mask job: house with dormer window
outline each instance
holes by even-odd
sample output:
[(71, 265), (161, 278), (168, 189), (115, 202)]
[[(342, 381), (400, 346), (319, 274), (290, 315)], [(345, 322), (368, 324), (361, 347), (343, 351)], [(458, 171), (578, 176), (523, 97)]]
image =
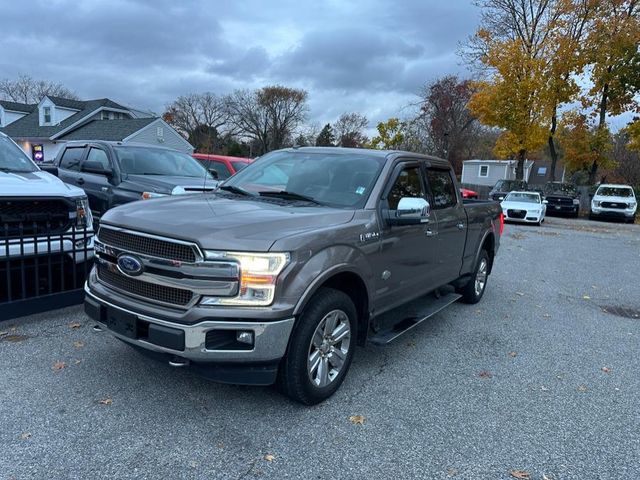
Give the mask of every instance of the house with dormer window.
[(183, 137), (161, 118), (146, 112), (121, 105), (107, 98), (83, 101), (50, 96), (46, 96), (37, 104), (25, 104), (0, 100), (0, 131), (8, 135), (21, 146), (28, 155), (38, 161), (49, 161), (54, 159), (63, 144), (70, 140), (101, 140), (145, 143), (164, 146), (191, 154), (194, 149)]

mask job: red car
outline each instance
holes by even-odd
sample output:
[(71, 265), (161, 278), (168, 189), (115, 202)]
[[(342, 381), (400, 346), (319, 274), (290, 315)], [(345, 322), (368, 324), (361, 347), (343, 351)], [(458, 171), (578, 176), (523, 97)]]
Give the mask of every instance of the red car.
[(463, 199), (478, 199), (479, 197), (479, 193), (472, 190), (464, 188), (460, 188), (460, 192)]
[(195, 158), (200, 161), (201, 164), (211, 172), (214, 177), (220, 180), (225, 180), (238, 171), (244, 168), (254, 160), (248, 158), (227, 156), (208, 154), (196, 154), (191, 155)]

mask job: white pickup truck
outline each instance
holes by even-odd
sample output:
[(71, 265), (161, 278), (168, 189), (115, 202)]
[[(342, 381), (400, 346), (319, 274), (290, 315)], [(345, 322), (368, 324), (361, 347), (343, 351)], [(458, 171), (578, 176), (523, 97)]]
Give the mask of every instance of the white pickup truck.
[(57, 177), (41, 169), (6, 135), (0, 132), (0, 266), (7, 264), (12, 260), (39, 257), (53, 254), (68, 257), (66, 261), (78, 264), (91, 260), (93, 256), (93, 237), (92, 218), (86, 194), (82, 189), (65, 184)]

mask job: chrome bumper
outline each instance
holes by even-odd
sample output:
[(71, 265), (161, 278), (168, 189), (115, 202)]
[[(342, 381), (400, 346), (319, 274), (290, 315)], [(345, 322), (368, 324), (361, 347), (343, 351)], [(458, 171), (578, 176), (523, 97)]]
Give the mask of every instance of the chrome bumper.
[[(191, 325), (184, 325), (159, 319), (115, 305), (93, 294), (85, 283), (85, 292), (88, 298), (101, 306), (119, 310), (136, 316), (139, 320), (184, 332), (184, 350), (175, 350), (154, 344), (144, 340), (131, 338), (109, 330), (111, 334), (125, 342), (151, 351), (170, 354), (196, 362), (224, 363), (243, 362), (267, 362), (277, 360), (284, 356), (294, 323), (294, 318), (268, 322), (244, 321), (204, 321)], [(253, 348), (249, 350), (215, 350), (207, 349), (206, 342), (206, 333), (212, 330), (240, 330), (253, 332), (254, 339)], [(93, 319), (107, 330), (107, 325), (97, 319)]]

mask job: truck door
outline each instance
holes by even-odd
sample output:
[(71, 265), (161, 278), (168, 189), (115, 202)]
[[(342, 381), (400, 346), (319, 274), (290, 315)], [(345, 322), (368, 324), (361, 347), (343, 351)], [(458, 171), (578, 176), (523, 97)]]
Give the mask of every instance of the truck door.
[(437, 264), (438, 277), (442, 284), (448, 283), (458, 278), (461, 270), (468, 226), (466, 213), (457, 193), (451, 170), (428, 167), (426, 171), (427, 179), (431, 196), (431, 216), (436, 219), (438, 227), (437, 249), (439, 253)]
[[(98, 218), (102, 216), (110, 207), (110, 201), (112, 194), (112, 184), (109, 178), (105, 175), (86, 172), (81, 169), (80, 176), (83, 183), (82, 186), (87, 194), (92, 212)], [(109, 159), (107, 152), (99, 146), (94, 145), (90, 145), (89, 150), (85, 162), (96, 162), (102, 165), (105, 169), (114, 172), (114, 168), (112, 163)]]
[(417, 161), (397, 166), (380, 201), (381, 216), (383, 220), (381, 227), (380, 240), (381, 249), (377, 260), (374, 264), (377, 303), (374, 307), (377, 311), (387, 310), (419, 296), (438, 286), (432, 270), (438, 261), (438, 254), (436, 246), (438, 225), (436, 221), (430, 219), (428, 223), (398, 226), (384, 225), (384, 211), (388, 211), (390, 215), (394, 215), (401, 198), (421, 198), (428, 199), (426, 185), (422, 168)]
[(79, 181), (80, 166), (85, 153), (85, 146), (71, 146), (65, 148), (58, 167), (58, 175), (61, 180), (66, 183), (83, 188), (83, 185)]

